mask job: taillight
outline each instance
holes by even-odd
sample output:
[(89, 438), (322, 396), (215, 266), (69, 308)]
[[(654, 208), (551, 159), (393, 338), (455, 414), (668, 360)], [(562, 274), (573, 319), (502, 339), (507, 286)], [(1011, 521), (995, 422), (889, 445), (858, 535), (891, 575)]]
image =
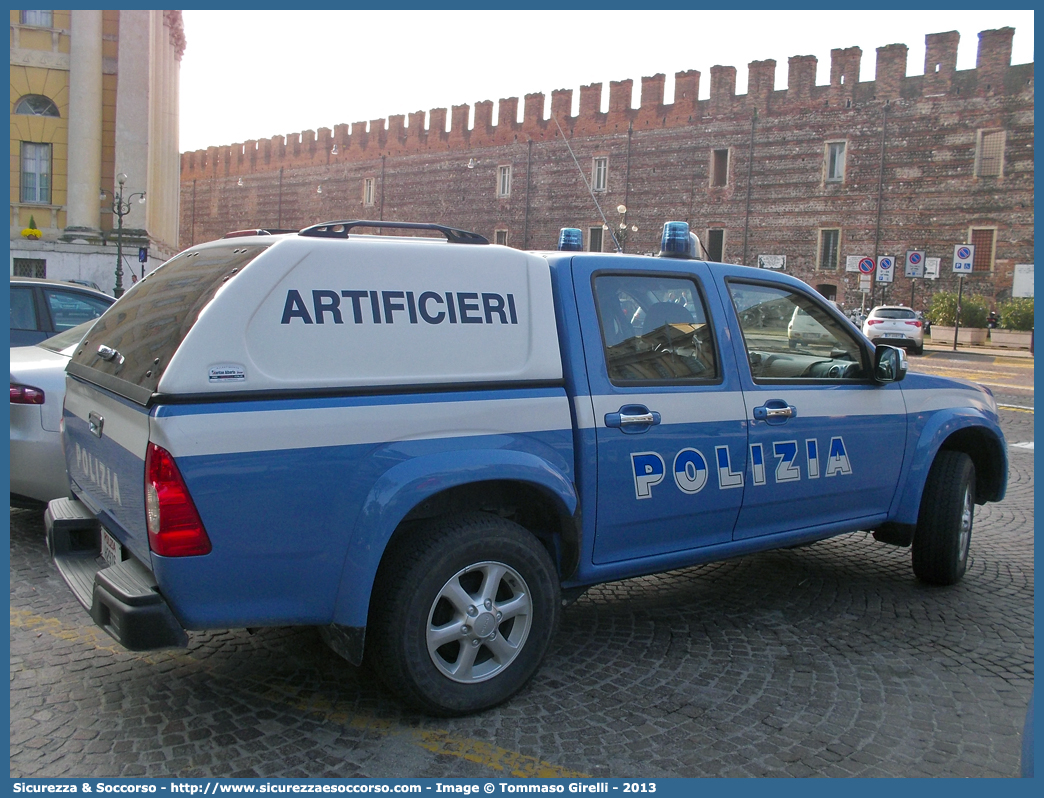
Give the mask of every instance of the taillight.
[(866, 324), (870, 326), (882, 323), (882, 320), (876, 319), (866, 320)]
[(183, 479), (170, 453), (156, 444), (149, 444), (145, 462), (146, 480), (146, 504), (147, 526), (151, 550), (161, 556), (173, 557), (201, 555), (208, 554), (213, 548)]
[(911, 321), (908, 321), (904, 322), (908, 325), (911, 325), (916, 327), (919, 328), (922, 326), (922, 322), (919, 320), (915, 320)]
[(31, 386), (10, 382), (10, 404), (17, 404), (42, 405), (45, 401), (45, 395), (43, 390)]

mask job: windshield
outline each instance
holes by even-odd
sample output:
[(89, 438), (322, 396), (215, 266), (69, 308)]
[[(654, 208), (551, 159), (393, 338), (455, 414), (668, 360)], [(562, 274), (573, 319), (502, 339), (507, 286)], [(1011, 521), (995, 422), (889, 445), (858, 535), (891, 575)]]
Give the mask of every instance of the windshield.
[[(54, 352), (66, 354), (71, 357), (73, 351), (86, 334), (96, 320), (92, 319), (68, 329), (37, 344), (39, 346)], [(67, 349), (71, 351), (62, 352)]]
[(877, 318), (886, 319), (916, 319), (917, 317), (914, 311), (908, 309), (892, 308), (882, 308), (874, 311), (873, 316)]

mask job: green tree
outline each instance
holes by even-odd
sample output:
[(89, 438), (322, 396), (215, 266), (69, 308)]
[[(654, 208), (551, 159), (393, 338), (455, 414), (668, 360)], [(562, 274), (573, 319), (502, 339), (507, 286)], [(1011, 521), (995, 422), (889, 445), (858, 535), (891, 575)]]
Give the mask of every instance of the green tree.
[(999, 326), (1003, 329), (1015, 331), (1028, 331), (1034, 329), (1034, 300), (1031, 296), (1021, 298), (1014, 298), (1000, 305), (999, 313), (1000, 317)]
[[(933, 295), (929, 308), (928, 317), (933, 325), (946, 326), (955, 326), (957, 311), (957, 294), (949, 292), (938, 292)], [(986, 327), (988, 312), (988, 307), (984, 298), (979, 295), (964, 295), (961, 301), (961, 327), (968, 328), (975, 327), (982, 328)]]

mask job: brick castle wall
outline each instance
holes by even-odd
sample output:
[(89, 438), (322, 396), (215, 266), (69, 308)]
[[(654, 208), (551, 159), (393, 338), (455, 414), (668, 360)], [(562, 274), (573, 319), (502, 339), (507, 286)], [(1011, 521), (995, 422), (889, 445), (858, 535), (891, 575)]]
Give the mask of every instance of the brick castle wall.
[[(611, 226), (620, 222), (617, 205), (627, 206), (627, 252), (655, 252), (664, 220), (686, 220), (707, 241), (707, 230), (723, 230), (723, 261), (755, 265), (760, 254), (786, 254), (787, 271), (847, 303), (858, 303), (858, 275), (844, 272), (846, 256), (896, 255), (899, 268), (888, 301), (910, 303), (911, 283), (901, 275), (905, 252), (915, 248), (942, 259), (942, 280), (917, 282), (914, 306), (920, 308), (926, 291), (955, 287), (951, 271), (953, 244), (967, 242), (971, 227), (996, 228), (994, 271), (969, 275), (965, 289), (997, 300), (1009, 295), (1015, 263), (1033, 263), (1033, 64), (1011, 66), (1013, 28), (980, 32), (976, 69), (957, 71), (957, 32), (928, 34), (924, 75), (906, 76), (908, 47), (900, 43), (878, 48), (874, 81), (860, 81), (861, 49), (833, 49), (829, 85), (815, 85), (817, 58), (799, 55), (788, 59), (788, 89), (773, 90), (777, 62), (756, 60), (748, 65), (748, 93), (737, 96), (735, 67), (711, 66), (709, 100), (698, 100), (700, 72), (677, 72), (674, 103), (664, 104), (664, 74), (641, 78), (641, 106), (631, 109), (632, 80), (610, 82), (608, 112), (601, 113), (602, 84), (581, 86), (578, 115), (571, 117), (572, 91), (552, 92), (550, 118), (543, 118), (544, 94), (526, 94), (520, 123), (517, 97), (499, 100), (499, 123), (493, 126), (493, 102), (477, 102), (471, 129), (467, 104), (446, 109), (419, 112), (290, 135), (181, 154), (181, 247), (213, 239), (233, 229), (298, 228), (326, 220), (369, 219), (437, 222), (476, 231), (493, 240), (497, 231), (506, 231), (508, 245), (529, 249), (553, 249), (562, 226), (589, 228), (602, 222), (560, 132), (559, 124), (589, 180), (593, 157), (608, 157), (608, 185), (597, 198)], [(976, 177), (980, 132), (1006, 131), (1002, 176)], [(820, 229), (841, 229), (840, 264), (836, 272), (818, 269)], [(845, 178), (840, 184), (825, 180), (826, 142), (846, 142)], [(726, 185), (712, 186), (713, 150), (729, 150)], [(499, 166), (512, 167), (511, 196), (496, 196)], [(373, 205), (364, 205), (364, 183), (373, 180)]]

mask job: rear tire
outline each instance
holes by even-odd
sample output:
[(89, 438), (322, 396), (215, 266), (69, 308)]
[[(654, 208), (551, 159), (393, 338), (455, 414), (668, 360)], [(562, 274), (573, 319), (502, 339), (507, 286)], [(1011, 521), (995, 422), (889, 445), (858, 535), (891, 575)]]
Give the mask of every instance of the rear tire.
[(493, 515), (475, 512), (431, 523), (397, 544), (380, 568), (371, 602), (367, 659), (390, 690), (418, 709), (435, 715), (459, 715), (487, 709), (502, 703), (520, 690), (537, 671), (556, 628), (560, 610), (560, 591), (554, 566), (544, 546), (524, 527)]
[(959, 581), (964, 574), (967, 566), (973, 522), (975, 498), (975, 467), (968, 455), (954, 451), (940, 451), (930, 469), (922, 498), (917, 526), (912, 543), (913, 570), (917, 578), (929, 584), (952, 585)]

